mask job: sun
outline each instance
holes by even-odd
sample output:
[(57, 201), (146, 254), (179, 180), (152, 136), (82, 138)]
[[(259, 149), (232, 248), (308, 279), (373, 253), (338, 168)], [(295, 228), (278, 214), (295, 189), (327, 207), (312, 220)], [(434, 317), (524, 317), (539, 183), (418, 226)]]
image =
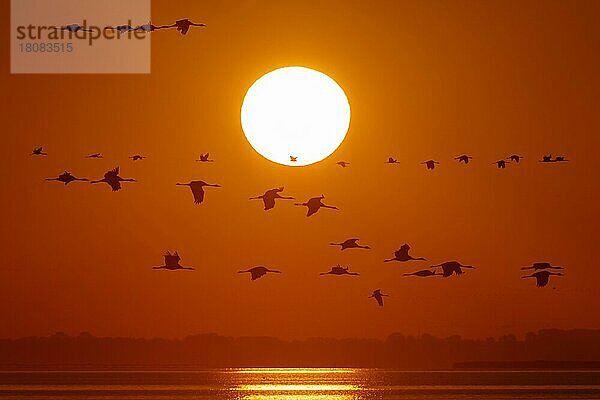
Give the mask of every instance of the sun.
[(350, 122), (350, 106), (346, 95), (340, 86), (331, 78), (323, 73), (308, 68), (295, 66), (277, 69), (262, 76), (247, 91), (241, 109), (241, 122), (244, 133), (251, 146), (261, 155), (276, 163), (292, 166), (304, 166), (323, 160), (334, 152), (345, 138)]

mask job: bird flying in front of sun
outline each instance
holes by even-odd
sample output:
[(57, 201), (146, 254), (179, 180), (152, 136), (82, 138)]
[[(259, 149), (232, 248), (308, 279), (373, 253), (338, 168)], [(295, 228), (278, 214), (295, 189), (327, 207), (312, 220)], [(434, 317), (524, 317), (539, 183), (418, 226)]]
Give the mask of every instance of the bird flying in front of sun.
[(323, 160), (335, 151), (345, 138), (350, 122), (350, 106), (345, 93), (335, 81), (323, 73), (305, 67), (286, 67), (275, 70), (264, 75), (255, 82), (246, 93), (241, 110), (241, 124), (246, 137), (253, 148), (264, 157), (276, 163), (293, 166), (304, 166)]

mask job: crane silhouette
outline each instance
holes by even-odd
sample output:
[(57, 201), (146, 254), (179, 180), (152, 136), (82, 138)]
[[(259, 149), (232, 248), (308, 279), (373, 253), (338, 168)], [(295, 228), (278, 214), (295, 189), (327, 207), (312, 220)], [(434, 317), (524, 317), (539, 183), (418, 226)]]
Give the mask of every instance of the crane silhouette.
[(280, 194), (284, 189), (284, 187), (278, 187), (280, 188), (275, 188), (268, 190), (262, 195), (250, 198), (250, 200), (258, 199), (262, 199), (264, 204), (264, 211), (274, 208), (275, 204), (275, 199), (294, 199), (293, 197), (285, 196), (281, 196)]
[(514, 163), (519, 163), (521, 159), (525, 158), (519, 155), (514, 154), (507, 158), (507, 159), (516, 162)]
[(306, 217), (308, 217), (316, 213), (321, 207), (326, 208), (338, 210), (338, 208), (334, 206), (327, 205), (322, 203), (322, 201), (326, 196), (322, 195), (318, 197), (310, 198), (307, 202), (303, 203), (294, 203), (294, 205), (299, 206), (306, 206), (308, 209)]
[(48, 154), (44, 152), (43, 151), (43, 147), (37, 147), (33, 149), (30, 155), (35, 156), (47, 156)]
[(206, 27), (206, 24), (202, 23), (196, 23), (192, 22), (188, 19), (180, 19), (182, 20), (177, 20), (172, 26), (177, 28), (177, 32), (178, 30), (182, 35), (186, 35), (189, 30), (191, 26), (200, 27)]
[(245, 270), (238, 271), (238, 273), (249, 273), (251, 274), (250, 278), (252, 282), (253, 281), (260, 278), (268, 273), (281, 273), (281, 271), (277, 270), (273, 270), (269, 269), (264, 266), (256, 266), (249, 269)]
[(346, 167), (351, 164), (350, 163), (345, 161), (337, 161), (339, 162), (335, 163), (343, 168), (347, 168)]
[(378, 305), (382, 307), (384, 306), (383, 297), (389, 297), (389, 295), (381, 293), (381, 289), (376, 289), (376, 291), (375, 289), (370, 297), (369, 295), (369, 298), (373, 298), (377, 300)]
[(104, 158), (102, 154), (100, 153), (95, 153), (85, 156), (85, 158), (89, 158), (100, 159)]
[(81, 31), (82, 32), (93, 32), (93, 30), (88, 28), (86, 28), (78, 24), (69, 24), (69, 25), (58, 27), (54, 27), (57, 29), (66, 31), (74, 33)]
[(89, 182), (92, 184), (105, 182), (112, 188), (112, 191), (117, 191), (121, 189), (121, 185), (120, 182), (135, 182), (136, 180), (132, 178), (121, 178), (119, 175), (119, 167), (117, 167), (112, 170), (107, 171), (104, 175), (103, 179)]
[(504, 160), (499, 160), (491, 164), (496, 164), (498, 169), (505, 169), (507, 164), (511, 162)]
[(150, 21), (149, 23), (142, 25), (136, 27), (135, 30), (138, 31), (140, 30), (146, 32), (152, 32), (156, 30), (164, 29), (174, 27), (174, 25), (167, 25), (159, 26), (153, 25)]
[(343, 250), (351, 248), (370, 249), (372, 248), (367, 245), (363, 246), (358, 244), (358, 238), (351, 238), (339, 243), (333, 243), (335, 242), (328, 243), (331, 245), (340, 246), (340, 250)]
[(436, 164), (440, 164), (440, 163), (434, 160), (428, 160), (423, 162), (420, 164), (425, 164), (428, 170), (434, 170), (436, 165)]
[(210, 159), (209, 158), (209, 154), (208, 152), (205, 154), (200, 154), (199, 159), (195, 161), (200, 162), (214, 162), (214, 160)]
[(361, 274), (354, 272), (349, 272), (349, 267), (343, 267), (338, 264), (338, 265), (331, 267), (330, 271), (322, 273), (319, 274), (322, 275), (348, 275), (357, 276)]
[(465, 164), (465, 165), (469, 163), (472, 158), (472, 157), (465, 154), (455, 157), (455, 161), (456, 159), (459, 163), (461, 162)]
[(297, 162), (297, 158), (299, 157), (290, 155), (290, 162)]
[(396, 159), (392, 158), (394, 157), (389, 157), (387, 161), (386, 160), (385, 164), (399, 164), (400, 162)]
[(443, 274), (439, 273), (438, 273), (429, 269), (425, 269), (427, 270), (422, 270), (411, 273), (406, 273), (402, 275), (405, 276), (414, 276), (421, 277), (438, 276)]
[(65, 172), (59, 175), (58, 177), (54, 178), (46, 178), (46, 181), (57, 181), (61, 182), (65, 184), (65, 186), (74, 181), (89, 181), (89, 179), (85, 178), (78, 178), (74, 176), (70, 173), (66, 171)]
[(551, 276), (565, 276), (561, 273), (557, 273), (551, 272), (547, 270), (541, 270), (529, 275), (523, 276), (520, 278), (535, 278), (536, 280), (537, 287), (544, 287), (548, 284), (550, 275)]
[(530, 270), (532, 269), (536, 271), (541, 270), (545, 270), (549, 269), (560, 270), (564, 269), (563, 267), (559, 266), (552, 266), (552, 264), (547, 262), (536, 262), (529, 266), (522, 267), (521, 270)]
[(448, 277), (454, 274), (458, 276), (463, 274), (462, 268), (467, 268), (472, 269), (476, 268), (474, 266), (464, 265), (456, 261), (448, 261), (450, 262), (445, 262), (438, 265), (431, 266), (430, 268), (435, 268), (442, 267), (442, 273), (443, 277)]
[(136, 30), (138, 28), (133, 27), (130, 25), (120, 25), (116, 26), (107, 26), (103, 29), (106, 30), (110, 30), (119, 32), (121, 34), (127, 32)]
[(162, 269), (174, 271), (175, 270), (194, 270), (194, 267), (185, 267), (180, 265), (179, 262), (181, 259), (177, 252), (172, 254), (169, 252), (164, 253), (164, 265), (152, 267), (154, 269)]
[(394, 257), (389, 259), (384, 260), (384, 262), (388, 262), (395, 261), (404, 262), (413, 260), (418, 261), (426, 261), (426, 259), (422, 257), (415, 258), (408, 254), (410, 249), (409, 245), (405, 243), (398, 250), (394, 252)]
[(144, 156), (141, 155), (137, 154), (135, 154), (137, 155), (133, 155), (128, 158), (132, 159), (134, 161), (142, 160), (148, 157)]
[(198, 180), (196, 181), (192, 181), (188, 183), (176, 183), (176, 185), (181, 186), (189, 186), (192, 192), (194, 199), (194, 204), (199, 204), (203, 202), (204, 198), (204, 186), (213, 187), (222, 187), (218, 184), (209, 184), (203, 181)]

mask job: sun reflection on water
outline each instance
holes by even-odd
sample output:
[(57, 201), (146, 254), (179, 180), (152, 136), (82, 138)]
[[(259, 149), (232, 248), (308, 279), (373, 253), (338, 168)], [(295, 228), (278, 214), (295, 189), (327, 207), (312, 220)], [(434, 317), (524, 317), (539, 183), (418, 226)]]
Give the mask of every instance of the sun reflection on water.
[(227, 369), (228, 373), (229, 372), (244, 374), (331, 374), (350, 373), (354, 373), (358, 370), (350, 368), (238, 368), (234, 369)]
[(261, 394), (257, 395), (245, 395), (239, 398), (241, 400), (355, 400), (355, 396), (344, 394), (299, 394)]
[(302, 400), (319, 400), (323, 399), (334, 400), (352, 400), (356, 398), (355, 393), (361, 389), (359, 385), (352, 384), (352, 380), (347, 375), (357, 371), (353, 369), (299, 368), (247, 368), (234, 370), (230, 372), (240, 374), (240, 383), (229, 389), (238, 395), (240, 400), (289, 400), (293, 399)]

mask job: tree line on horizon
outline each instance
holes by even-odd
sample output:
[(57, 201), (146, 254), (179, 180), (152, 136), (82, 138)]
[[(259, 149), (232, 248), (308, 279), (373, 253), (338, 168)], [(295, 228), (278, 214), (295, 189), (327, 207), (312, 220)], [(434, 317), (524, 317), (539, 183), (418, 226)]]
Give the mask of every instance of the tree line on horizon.
[(484, 339), (466, 339), (459, 336), (440, 338), (425, 333), (417, 337), (394, 333), (383, 340), (363, 338), (312, 338), (300, 340), (284, 340), (272, 337), (231, 337), (214, 334), (198, 334), (179, 339), (108, 337), (96, 337), (88, 333), (72, 336), (60, 333), (45, 337), (30, 337), (15, 339), (0, 339), (0, 370), (89, 370), (134, 369), (138, 370), (163, 369), (195, 370), (207, 368), (264, 367), (328, 367), (418, 369), (426, 370), (489, 365), (504, 365), (508, 367), (514, 363), (538, 361), (565, 362), (572, 367), (577, 364), (595, 362), (600, 366), (600, 330), (568, 330), (546, 329), (533, 333), (529, 333), (520, 341), (514, 334)]

